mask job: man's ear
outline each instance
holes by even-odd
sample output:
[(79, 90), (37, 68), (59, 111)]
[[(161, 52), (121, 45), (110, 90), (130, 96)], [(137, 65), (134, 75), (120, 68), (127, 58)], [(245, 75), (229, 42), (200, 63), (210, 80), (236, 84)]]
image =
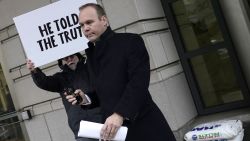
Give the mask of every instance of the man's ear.
[(102, 21), (105, 22), (105, 26), (109, 26), (108, 19), (106, 15), (103, 15), (101, 18)]

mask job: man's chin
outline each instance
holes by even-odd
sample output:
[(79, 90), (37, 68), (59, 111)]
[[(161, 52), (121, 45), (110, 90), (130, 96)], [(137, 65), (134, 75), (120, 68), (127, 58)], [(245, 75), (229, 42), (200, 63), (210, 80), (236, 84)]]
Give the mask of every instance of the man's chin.
[(94, 42), (98, 39), (94, 37), (90, 37), (87, 39), (91, 42)]

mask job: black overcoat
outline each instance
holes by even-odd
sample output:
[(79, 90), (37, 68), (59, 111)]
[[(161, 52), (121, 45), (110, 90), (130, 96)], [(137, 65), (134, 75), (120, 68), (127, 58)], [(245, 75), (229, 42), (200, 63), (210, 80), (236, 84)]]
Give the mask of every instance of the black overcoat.
[[(89, 84), (89, 77), (84, 60), (80, 60), (77, 65), (77, 67), (74, 71), (68, 68), (68, 66), (66, 65), (62, 67), (62, 71), (49, 76), (45, 75), (38, 67), (37, 71), (32, 73), (32, 77), (35, 84), (40, 88), (49, 91), (54, 92), (58, 92), (62, 98), (62, 101), (66, 111), (68, 119), (68, 123), (75, 136), (76, 139), (78, 135), (79, 126), (80, 120), (84, 120), (96, 122), (101, 122), (101, 116), (99, 108), (95, 108), (100, 106), (99, 105), (99, 101), (95, 93)], [(92, 104), (87, 107), (82, 106), (78, 105), (73, 105), (69, 102), (67, 100), (64, 94), (64, 90), (65, 88), (69, 88), (80, 89), (83, 91), (90, 97)]]
[(162, 113), (153, 101), (148, 90), (150, 78), (150, 70), (149, 57), (146, 48), (142, 39), (139, 35), (128, 33), (115, 33), (109, 27), (101, 36), (99, 41), (94, 44), (90, 42), (88, 44), (89, 48), (85, 50), (87, 55), (87, 62), (89, 70), (91, 74), (92, 85), (94, 86), (100, 101), (101, 106), (105, 119), (114, 113), (117, 113), (121, 115), (125, 118), (124, 125), (128, 127), (128, 133), (126, 141), (175, 141), (174, 136)]

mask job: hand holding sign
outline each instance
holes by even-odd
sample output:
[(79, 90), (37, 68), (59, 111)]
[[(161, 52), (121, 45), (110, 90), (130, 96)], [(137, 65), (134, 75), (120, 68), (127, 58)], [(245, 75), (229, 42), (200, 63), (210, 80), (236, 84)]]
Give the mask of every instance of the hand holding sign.
[(31, 72), (35, 71), (35, 66), (33, 62), (29, 59), (27, 59), (26, 62), (26, 66), (29, 71), (30, 69), (30, 73)]

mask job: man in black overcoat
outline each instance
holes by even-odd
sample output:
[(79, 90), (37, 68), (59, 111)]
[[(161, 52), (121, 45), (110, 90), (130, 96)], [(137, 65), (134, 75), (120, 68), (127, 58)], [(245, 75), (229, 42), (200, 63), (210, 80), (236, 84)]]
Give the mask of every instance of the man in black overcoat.
[[(49, 91), (54, 92), (58, 92), (60, 95), (67, 114), (68, 120), (68, 124), (75, 136), (76, 141), (98, 141), (94, 139), (78, 137), (78, 133), (80, 122), (81, 120), (85, 120), (95, 122), (101, 122), (102, 116), (100, 113), (99, 102), (98, 98), (92, 88), (89, 82), (89, 77), (86, 64), (85, 63), (85, 58), (79, 53), (75, 53), (75, 54), (68, 56), (58, 60), (58, 64), (62, 71), (57, 72), (52, 75), (47, 75), (40, 69), (35, 67), (34, 63), (28, 59), (26, 64), (31, 73), (32, 78), (35, 84), (40, 88)], [(79, 93), (79, 94), (87, 96), (89, 99), (89, 103), (84, 100), (80, 103), (76, 105), (73, 105), (67, 101), (65, 93), (65, 88), (70, 88), (75, 89), (75, 93)], [(67, 95), (67, 97), (70, 97), (73, 103), (76, 104), (76, 98), (72, 95)]]
[(87, 57), (87, 62), (91, 76), (92, 83), (99, 98), (102, 111), (104, 115), (104, 125), (101, 131), (101, 137), (105, 140), (111, 140), (115, 135), (120, 126), (124, 125), (128, 127), (128, 133), (125, 141), (175, 141), (175, 138), (169, 126), (162, 113), (152, 99), (148, 90), (150, 78), (150, 70), (149, 57), (142, 38), (138, 34), (124, 33), (114, 33), (109, 26), (105, 12), (100, 5), (90, 3), (84, 5), (79, 8), (80, 12), (79, 17), (79, 23), (84, 34), (89, 41), (89, 47), (86, 51)]

